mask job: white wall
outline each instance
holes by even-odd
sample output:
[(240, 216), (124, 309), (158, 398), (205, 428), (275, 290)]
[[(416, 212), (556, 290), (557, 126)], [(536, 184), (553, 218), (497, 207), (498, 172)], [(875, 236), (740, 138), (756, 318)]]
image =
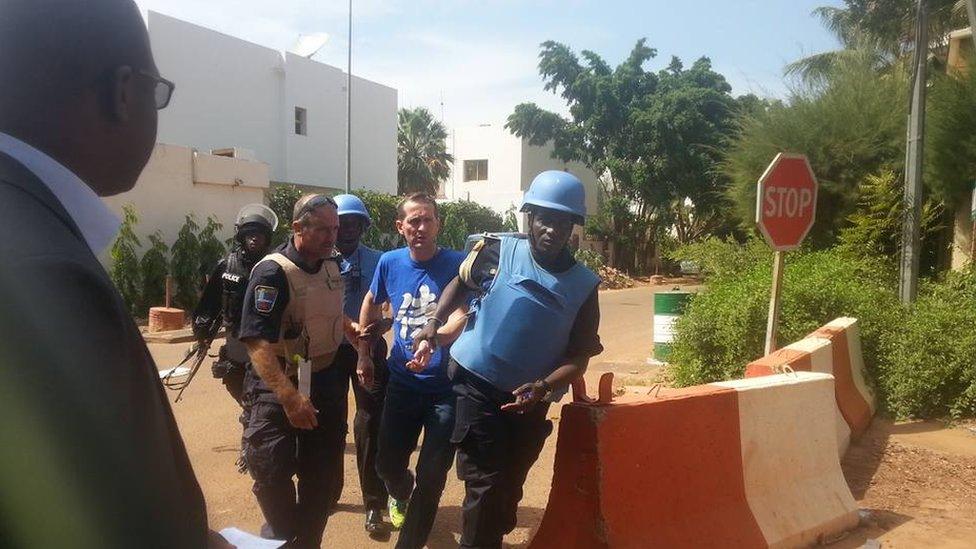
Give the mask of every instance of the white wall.
[[(456, 128), (449, 139), (448, 146), (455, 158), (451, 176), (445, 188), (445, 196), (451, 200), (469, 199), (492, 209), (499, 213), (505, 213), (513, 204), (517, 209), (521, 206), (524, 193), (529, 187), (535, 176), (542, 171), (555, 169), (568, 171), (580, 177), (586, 189), (588, 215), (596, 213), (598, 208), (598, 183), (596, 175), (582, 164), (572, 162), (567, 164), (551, 157), (552, 146), (537, 147), (529, 145), (528, 141), (512, 135), (502, 124), (497, 125)], [(464, 160), (488, 159), (488, 180), (463, 182)]]
[(284, 180), (287, 171), (281, 137), (282, 122), (280, 109), (283, 73), (279, 70), (283, 65), (281, 53), (150, 11), (149, 16), (149, 34), (159, 72), (177, 85), (170, 105), (159, 113), (158, 142), (179, 144), (205, 151), (216, 148), (239, 147), (254, 150), (258, 159), (271, 165), (271, 179)]
[(169, 246), (174, 242), (187, 214), (193, 213), (202, 228), (208, 216), (214, 215), (224, 226), (219, 238), (223, 240), (231, 237), (237, 212), (248, 203), (264, 203), (264, 193), (268, 186), (269, 167), (263, 163), (200, 154), (197, 158), (195, 168), (193, 152), (190, 148), (157, 143), (147, 165), (133, 189), (125, 193), (102, 199), (120, 217), (124, 205), (132, 204), (140, 220), (135, 230), (145, 248), (149, 245), (147, 236), (158, 230), (162, 232), (164, 242)]
[[(471, 200), (488, 207), (502, 214), (513, 205), (517, 208), (521, 203), (523, 193), (521, 187), (521, 140), (511, 135), (501, 125), (456, 128), (449, 138), (448, 146), (455, 158), (451, 176), (445, 191), (447, 198), (454, 200)], [(464, 160), (488, 159), (488, 179), (484, 181), (474, 181), (464, 182)]]
[[(149, 31), (154, 54), (162, 75), (176, 83), (176, 90), (171, 105), (161, 112), (158, 138), (160, 142), (184, 144), (204, 151), (217, 148), (238, 147), (254, 151), (257, 159), (271, 165), (271, 180), (311, 186), (343, 187), (345, 178), (346, 148), (346, 124), (345, 73), (337, 68), (290, 54), (285, 54), (154, 12), (149, 12)], [(396, 192), (396, 90), (364, 79), (353, 78), (353, 188), (363, 187), (382, 192)], [(306, 136), (295, 135), (294, 112), (296, 106), (307, 109), (308, 129)]]

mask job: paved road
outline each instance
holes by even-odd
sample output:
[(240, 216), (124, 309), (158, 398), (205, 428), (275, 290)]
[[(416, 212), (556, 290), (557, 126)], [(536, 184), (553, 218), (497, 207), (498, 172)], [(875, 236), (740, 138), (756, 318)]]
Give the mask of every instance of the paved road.
[[(240, 432), (236, 405), (207, 371), (203, 368), (180, 402), (173, 405), (190, 456), (206, 497), (211, 526), (217, 530), (232, 525), (256, 533), (262, 524), (261, 514), (250, 491), (251, 483), (249, 477), (237, 473), (234, 464), (240, 448)], [(632, 289), (602, 292), (600, 296), (602, 314), (601, 333), (606, 352), (593, 360), (590, 378), (605, 370), (650, 371), (644, 362), (651, 352), (651, 337), (653, 288)], [(339, 511), (331, 517), (326, 532), (324, 546), (343, 548), (380, 547), (390, 543), (370, 540), (362, 529), (363, 507), (356, 473), (354, 448), (351, 433), (348, 437), (345, 459), (346, 480)], [(519, 517), (519, 527), (505, 540), (515, 546), (524, 545), (540, 522), (547, 500), (551, 480), (556, 436), (550, 436), (539, 461), (527, 480), (525, 494)], [(429, 545), (433, 549), (457, 547), (460, 502), (463, 496), (463, 486), (451, 471)], [(190, 344), (151, 344), (150, 348), (161, 369), (175, 365)], [(558, 406), (553, 406), (552, 417), (558, 418)], [(591, 384), (591, 394), (595, 392), (595, 384)]]

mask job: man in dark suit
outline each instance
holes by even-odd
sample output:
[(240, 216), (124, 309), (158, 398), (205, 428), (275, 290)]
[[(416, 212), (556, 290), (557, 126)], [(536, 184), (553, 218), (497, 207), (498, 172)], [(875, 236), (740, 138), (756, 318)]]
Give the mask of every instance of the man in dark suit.
[(218, 535), (208, 533), (205, 504), (152, 359), (137, 328), (96, 256), (112, 242), (119, 221), (97, 198), (132, 189), (155, 143), (157, 110), (167, 105), (174, 86), (158, 75), (141, 15), (132, 0), (1, 0), (0, 13), (0, 234), (0, 400), (0, 547), (32, 547), (191, 548), (226, 545)]

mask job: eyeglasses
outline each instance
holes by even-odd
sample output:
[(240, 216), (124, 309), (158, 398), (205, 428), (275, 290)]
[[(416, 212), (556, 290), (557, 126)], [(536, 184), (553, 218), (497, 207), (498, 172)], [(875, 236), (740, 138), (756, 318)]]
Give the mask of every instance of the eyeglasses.
[(175, 83), (143, 69), (140, 69), (135, 72), (154, 81), (154, 98), (156, 109), (161, 110), (167, 107), (170, 101), (175, 88)]
[(302, 216), (316, 209), (317, 208), (328, 204), (338, 209), (337, 203), (330, 197), (326, 195), (319, 194), (308, 200), (300, 209), (294, 217), (295, 220), (300, 220)]

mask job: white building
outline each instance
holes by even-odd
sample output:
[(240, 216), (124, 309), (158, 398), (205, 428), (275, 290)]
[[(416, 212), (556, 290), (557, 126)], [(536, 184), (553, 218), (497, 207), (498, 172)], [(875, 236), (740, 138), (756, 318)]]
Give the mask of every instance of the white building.
[[(502, 124), (455, 128), (449, 138), (448, 149), (454, 156), (453, 170), (449, 179), (443, 186), (442, 195), (449, 200), (470, 200), (491, 208), (502, 215), (512, 207), (517, 209), (521, 206), (524, 192), (528, 189), (535, 176), (542, 171), (556, 169), (571, 172), (582, 180), (586, 189), (587, 212), (591, 215), (597, 212), (599, 201), (598, 176), (582, 164), (574, 162), (566, 163), (551, 157), (552, 145), (542, 147), (530, 145), (527, 140), (511, 134)], [(524, 229), (524, 217), (518, 215), (520, 226)]]
[[(160, 113), (158, 142), (187, 146), (206, 152), (212, 149), (235, 148), (242, 150), (244, 157), (270, 165), (270, 181), (338, 189), (344, 187), (346, 160), (346, 74), (340, 69), (292, 54), (271, 49), (151, 11), (148, 16), (149, 35), (156, 63), (162, 75), (177, 85), (171, 104)], [(396, 172), (397, 90), (362, 78), (352, 77), (352, 160), (351, 178), (353, 187), (396, 193)]]
[(123, 206), (132, 205), (140, 221), (134, 229), (144, 248), (149, 247), (148, 236), (158, 230), (168, 247), (174, 243), (187, 214), (192, 214), (202, 228), (208, 217), (213, 216), (224, 226), (218, 237), (225, 241), (233, 236), (234, 221), (239, 210), (246, 204), (264, 202), (264, 194), (269, 186), (269, 166), (265, 163), (198, 152), (186, 147), (157, 143), (146, 166), (133, 189), (127, 192), (103, 198), (104, 202), (121, 217)]

